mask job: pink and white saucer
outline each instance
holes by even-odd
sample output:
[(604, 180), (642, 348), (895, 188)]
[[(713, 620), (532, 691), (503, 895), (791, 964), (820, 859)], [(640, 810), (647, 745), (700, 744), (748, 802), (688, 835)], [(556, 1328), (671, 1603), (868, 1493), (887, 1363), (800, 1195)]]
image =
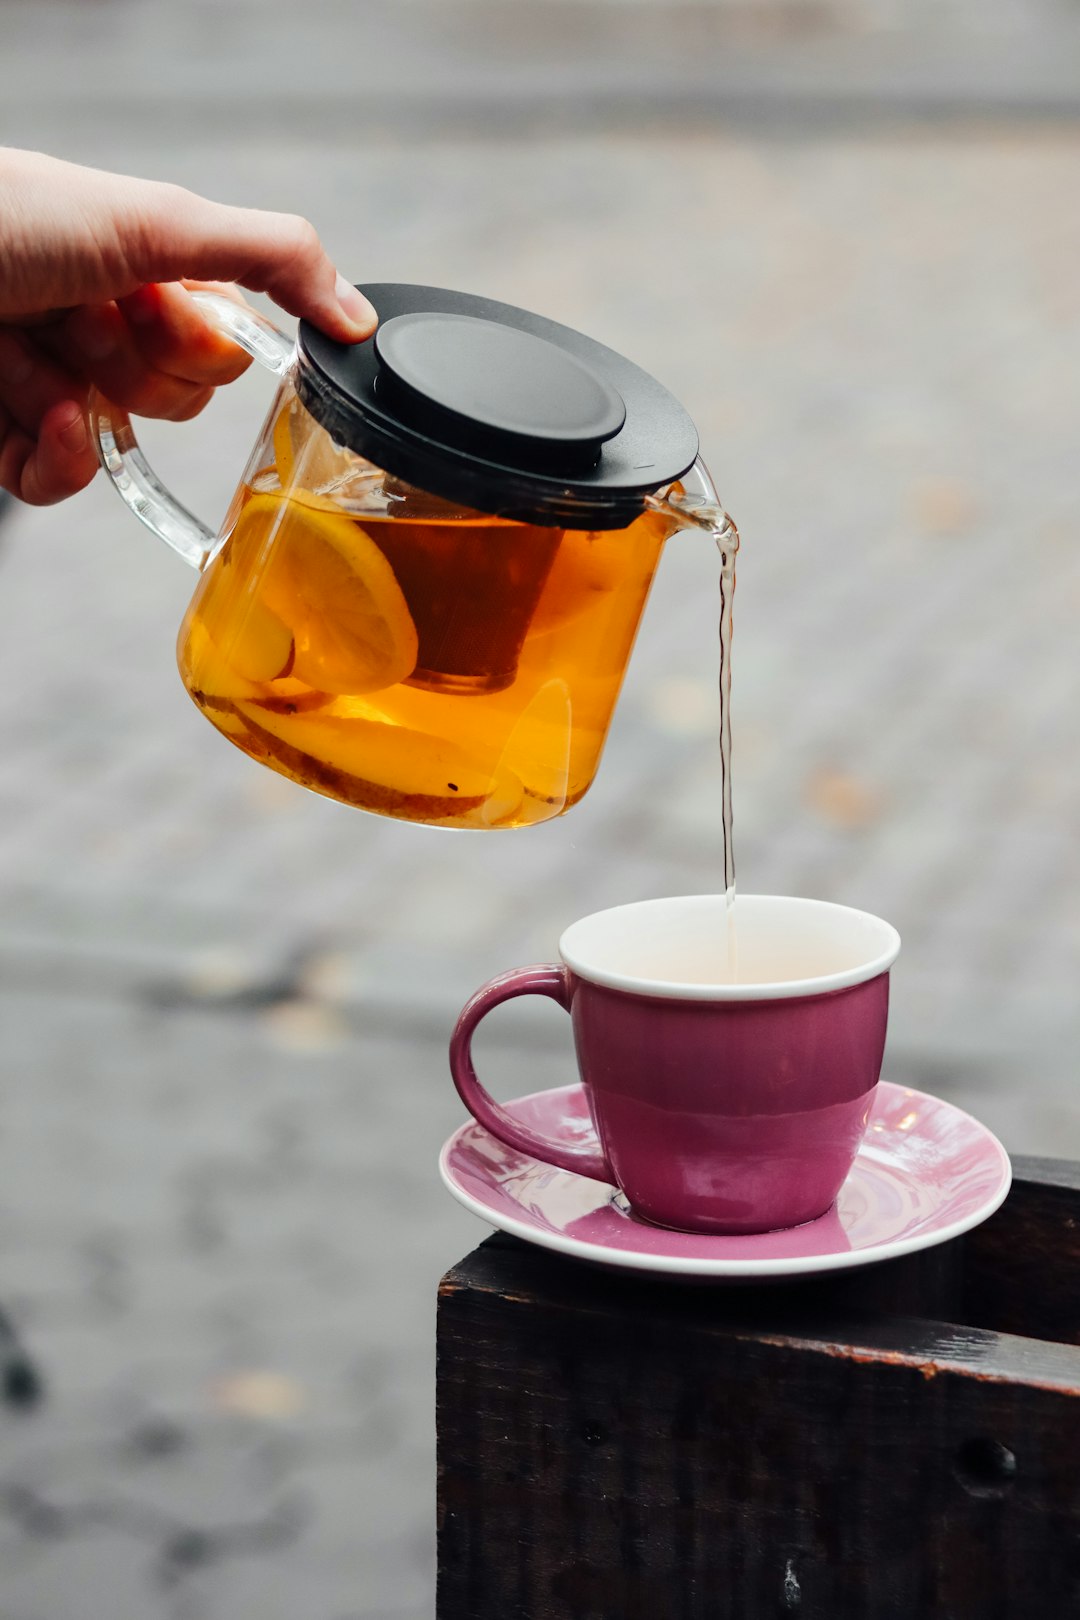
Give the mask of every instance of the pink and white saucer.
[[(794, 1229), (749, 1236), (716, 1236), (669, 1231), (638, 1220), (616, 1188), (553, 1167), (503, 1145), (474, 1121), (463, 1126), (444, 1144), (439, 1170), (448, 1189), (465, 1207), (504, 1232), (578, 1258), (630, 1270), (731, 1281), (768, 1280), (827, 1272), (888, 1260), (948, 1241), (981, 1223), (1001, 1205), (1011, 1185), (1011, 1162), (997, 1138), (968, 1114), (944, 1100), (884, 1081), (878, 1085), (867, 1131), (853, 1167), (833, 1208), (819, 1219)], [(575, 1084), (518, 1099), (504, 1106), (533, 1128), (549, 1137), (576, 1143), (595, 1135), (582, 1085)]]

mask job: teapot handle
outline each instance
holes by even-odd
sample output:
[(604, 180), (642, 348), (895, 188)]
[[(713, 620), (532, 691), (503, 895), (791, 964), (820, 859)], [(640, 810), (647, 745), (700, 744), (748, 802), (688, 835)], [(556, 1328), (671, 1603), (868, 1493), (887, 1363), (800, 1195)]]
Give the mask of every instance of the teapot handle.
[[(139, 446), (128, 412), (93, 388), (89, 403), (90, 427), (101, 463), (120, 495), (138, 518), (194, 568), (201, 569), (209, 556), (217, 536), (169, 492), (151, 468)], [(279, 377), (287, 372), (295, 356), (293, 341), (257, 311), (214, 292), (200, 291), (190, 295), (223, 333), (262, 365)]]

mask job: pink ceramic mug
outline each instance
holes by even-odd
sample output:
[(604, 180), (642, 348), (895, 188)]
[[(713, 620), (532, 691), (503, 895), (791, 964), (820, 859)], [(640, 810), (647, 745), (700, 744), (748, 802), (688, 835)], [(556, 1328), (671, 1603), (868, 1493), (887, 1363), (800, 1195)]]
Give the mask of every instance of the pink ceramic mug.
[[(867, 1121), (885, 1045), (890, 969), (899, 951), (899, 936), (889, 924), (867, 913), (825, 902), (773, 896), (739, 896), (731, 926), (722, 896), (692, 896), (639, 902), (595, 914), (570, 925), (559, 942), (560, 963), (512, 969), (476, 991), (458, 1020), (449, 1051), (453, 1078), (467, 1109), (503, 1143), (545, 1162), (619, 1187), (638, 1216), (665, 1227), (713, 1233), (748, 1233), (795, 1226), (828, 1211), (853, 1163)], [(472, 1033), (485, 1014), (502, 1001), (532, 992), (549, 996), (571, 1013), (578, 1064), (597, 1134), (572, 1147), (548, 1141), (523, 1125), (489, 1096), (477, 1078), (471, 1055)]]

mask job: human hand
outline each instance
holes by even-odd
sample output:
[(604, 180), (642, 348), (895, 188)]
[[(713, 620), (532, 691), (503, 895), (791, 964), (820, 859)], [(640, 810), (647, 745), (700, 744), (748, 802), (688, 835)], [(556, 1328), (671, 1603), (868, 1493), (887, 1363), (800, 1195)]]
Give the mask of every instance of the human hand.
[(243, 373), (250, 359), (209, 323), (188, 294), (204, 285), (240, 297), (232, 283), (269, 294), (287, 312), (307, 319), (338, 341), (356, 342), (370, 335), (378, 320), (369, 303), (335, 271), (312, 226), (300, 217), (220, 205), (176, 186), (109, 174), (36, 154), (0, 148), (0, 486), (32, 504), (53, 503), (87, 486), (98, 466), (85, 419), (91, 386), (137, 414), (186, 421), (204, 407), (216, 387)]

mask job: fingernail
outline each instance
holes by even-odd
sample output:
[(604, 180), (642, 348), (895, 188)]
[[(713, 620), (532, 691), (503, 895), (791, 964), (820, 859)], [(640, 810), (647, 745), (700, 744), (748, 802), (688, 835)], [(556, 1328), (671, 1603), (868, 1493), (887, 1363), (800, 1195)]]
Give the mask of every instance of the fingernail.
[(70, 418), (67, 424), (58, 429), (58, 438), (65, 449), (73, 454), (80, 454), (88, 447), (89, 437), (85, 417), (80, 407), (73, 402), (70, 407)]
[(368, 331), (377, 324), (377, 313), (365, 296), (339, 273), (336, 280), (335, 293), (340, 307), (350, 321)]
[(74, 341), (83, 354), (90, 360), (103, 360), (111, 356), (117, 348), (116, 338), (109, 326), (95, 318), (88, 310), (75, 317), (71, 328)]
[(0, 381), (13, 386), (20, 386), (26, 383), (33, 374), (34, 366), (33, 360), (19, 342), (0, 336)]

